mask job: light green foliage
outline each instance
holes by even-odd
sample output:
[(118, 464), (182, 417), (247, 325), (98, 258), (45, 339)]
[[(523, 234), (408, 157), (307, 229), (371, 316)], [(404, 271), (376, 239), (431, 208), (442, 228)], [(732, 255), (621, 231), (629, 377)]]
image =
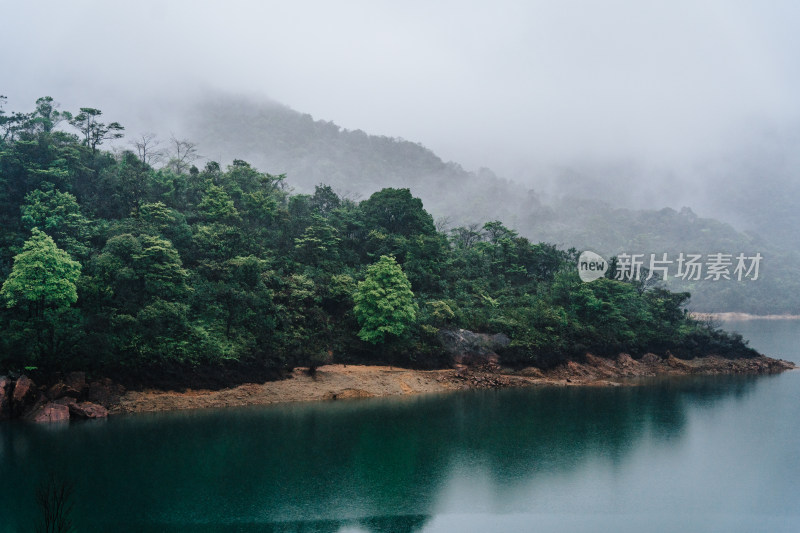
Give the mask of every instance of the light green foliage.
[(44, 184), (42, 188), (30, 192), (25, 198), (25, 203), (21, 207), (21, 221), (27, 229), (39, 228), (51, 235), (58, 244), (72, 255), (79, 256), (86, 256), (90, 248), (86, 245), (91, 233), (90, 221), (80, 212), (80, 207), (74, 195), (56, 190), (51, 184)]
[(57, 247), (53, 239), (35, 227), (31, 237), (25, 242), (22, 252), (15, 257), (12, 271), (0, 290), (0, 294), (6, 301), (8, 307), (27, 305), (41, 313), (47, 308), (65, 307), (76, 302), (78, 298), (76, 284), (80, 276), (81, 265), (70, 258), (68, 254)]
[(448, 302), (441, 300), (436, 300), (427, 302), (432, 323), (442, 327), (451, 324), (456, 315)]
[(178, 253), (169, 241), (161, 238), (142, 234), (139, 238), (141, 243), (141, 252), (133, 256), (134, 264), (141, 274), (144, 282), (144, 288), (146, 292), (167, 299), (178, 299), (184, 297), (189, 289), (186, 283), (188, 272), (182, 268), (181, 261)]
[(311, 215), (312, 220), (312, 224), (307, 227), (301, 236), (295, 239), (295, 248), (301, 260), (309, 263), (316, 264), (326, 261), (334, 261), (337, 257), (337, 246), (340, 241), (337, 230), (328, 224), (322, 216), (315, 213)]
[(236, 226), (219, 223), (194, 225), (192, 239), (193, 249), (191, 253), (192, 258), (196, 260), (207, 260), (222, 261), (233, 258), (244, 250), (242, 244), (242, 235)]
[(356, 318), (361, 326), (358, 336), (363, 340), (375, 344), (402, 337), (416, 321), (418, 309), (409, 281), (393, 257), (381, 256), (378, 262), (368, 267), (365, 280), (360, 282), (354, 296)]
[(205, 220), (210, 222), (227, 223), (232, 223), (238, 221), (239, 215), (230, 197), (223, 188), (209, 183), (202, 201), (198, 206), (198, 210)]
[(357, 287), (357, 285), (351, 276), (344, 274), (332, 276), (328, 286), (328, 292), (330, 297), (336, 299), (347, 300), (351, 299)]
[(279, 206), (278, 199), (274, 193), (261, 190), (243, 194), (243, 204), (246, 211), (246, 216), (253, 224), (260, 225), (270, 224), (275, 220), (279, 212)]
[(171, 241), (175, 245), (188, 243), (191, 238), (191, 230), (187, 224), (184, 215), (174, 209), (168, 207), (162, 202), (141, 204), (138, 213), (139, 217), (136, 221), (143, 232), (154, 235), (158, 235)]

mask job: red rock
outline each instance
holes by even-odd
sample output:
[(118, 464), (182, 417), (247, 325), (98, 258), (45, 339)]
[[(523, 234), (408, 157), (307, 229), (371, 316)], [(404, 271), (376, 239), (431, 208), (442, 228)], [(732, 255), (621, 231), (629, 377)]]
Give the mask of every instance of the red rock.
[(64, 405), (70, 408), (74, 405), (77, 405), (77, 401), (75, 398), (69, 397), (64, 397), (56, 399), (52, 402), (60, 405)]
[(672, 368), (687, 372), (688, 373), (692, 373), (692, 367), (684, 361), (677, 358), (673, 355), (669, 354), (665, 363)]
[(47, 390), (46, 395), (50, 400), (54, 400), (58, 399), (67, 395), (67, 389), (66, 385), (62, 382), (58, 382), (52, 386)]
[(12, 401), (12, 416), (20, 416), (27, 407), (35, 403), (38, 395), (34, 382), (26, 376), (22, 375), (17, 380), (14, 387)]
[(70, 417), (70, 411), (68, 406), (51, 402), (39, 408), (30, 415), (30, 420), (37, 423), (46, 422), (61, 422), (68, 421)]
[(8, 419), (11, 415), (11, 406), (12, 402), (11, 398), (12, 394), (12, 381), (6, 376), (0, 376), (0, 420)]
[(662, 363), (662, 358), (655, 354), (651, 353), (647, 353), (640, 359), (641, 363), (649, 365), (654, 365)]
[(84, 372), (70, 372), (65, 376), (64, 383), (67, 390), (65, 394), (77, 398), (83, 397), (87, 394), (89, 389)]
[(628, 368), (636, 366), (636, 362), (629, 354), (625, 353), (620, 353), (616, 360), (617, 365), (622, 368)]
[(73, 403), (69, 405), (69, 412), (76, 418), (92, 419), (101, 418), (106, 418), (108, 415), (108, 410), (101, 405), (89, 402), (83, 402), (79, 403)]

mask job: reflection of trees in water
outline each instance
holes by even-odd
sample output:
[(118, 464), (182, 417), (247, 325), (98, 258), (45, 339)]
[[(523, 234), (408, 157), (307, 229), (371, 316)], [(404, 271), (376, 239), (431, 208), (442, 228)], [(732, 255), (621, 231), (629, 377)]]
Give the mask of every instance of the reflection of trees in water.
[(349, 520), (304, 520), (280, 522), (267, 524), (237, 524), (228, 526), (219, 524), (205, 524), (177, 525), (138, 526), (129, 529), (138, 533), (166, 533), (182, 531), (190, 531), (194, 533), (229, 533), (338, 533), (342, 531), (357, 533), (415, 533), (422, 530), (431, 517), (421, 515), (406, 516), (372, 517)]
[[(493, 492), (497, 495), (542, 473), (577, 470), (585, 461), (600, 458), (619, 464), (644, 436), (667, 444), (681, 435), (686, 423), (688, 406), (707, 406), (725, 398), (745, 396), (756, 380), (728, 378), (663, 380), (641, 387), (524, 389), (391, 399), (127, 417), (100, 424), (75, 425), (62, 435), (27, 426), (15, 426), (11, 440), (22, 439), (29, 459), (36, 457), (42, 469), (57, 461), (73, 479), (83, 479), (75, 503), (75, 525), (82, 525), (81, 516), (92, 516), (101, 524), (162, 524), (235, 523), (242, 532), (245, 524), (272, 523), (276, 531), (338, 531), (342, 525), (369, 531), (419, 531), (456, 468), (479, 468), (494, 480)], [(0, 478), (26, 483), (15, 453), (0, 455)], [(0, 488), (0, 502), (5, 501), (4, 489)]]
[(459, 449), (470, 451), (472, 457), (482, 461), (499, 486), (507, 486), (517, 480), (525, 483), (534, 473), (575, 470), (588, 458), (604, 458), (615, 464), (620, 463), (642, 437), (649, 436), (658, 443), (667, 444), (681, 437), (686, 421), (689, 407), (709, 406), (722, 399), (743, 397), (752, 390), (758, 378), (722, 376), (718, 377), (687, 377), (651, 380), (647, 385), (615, 388), (553, 387), (532, 391), (523, 389), (483, 393), (484, 398), (464, 396), (457, 402), (460, 422), (454, 441)]
[(422, 530), (430, 517), (422, 515), (410, 515), (406, 516), (392, 516), (369, 518), (360, 520), (359, 525), (372, 533), (413, 533)]
[(35, 497), (40, 513), (35, 529), (36, 533), (74, 533), (71, 516), (73, 504), (72, 495), (75, 486), (71, 481), (64, 479), (51, 472), (46, 479), (42, 480), (36, 490)]

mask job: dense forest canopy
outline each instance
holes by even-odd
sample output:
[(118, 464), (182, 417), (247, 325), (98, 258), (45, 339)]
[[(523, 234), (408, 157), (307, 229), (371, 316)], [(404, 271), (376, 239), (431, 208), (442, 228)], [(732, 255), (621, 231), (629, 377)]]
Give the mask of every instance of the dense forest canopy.
[[(181, 130), (196, 142), (201, 154), (215, 154), (218, 160), (248, 159), (255, 167), (285, 172), (296, 189), (311, 194), (318, 183), (326, 183), (336, 191), (351, 198), (366, 197), (385, 187), (409, 188), (414, 196), (420, 197), (442, 230), (461, 226), (479, 229), (485, 221), (497, 219), (534, 242), (551, 242), (563, 248), (591, 249), (607, 257), (618, 254), (738, 253), (763, 255), (763, 274), (756, 283), (731, 281), (698, 282), (670, 279), (669, 289), (692, 292), (691, 310), (702, 312), (744, 312), (756, 314), (800, 314), (800, 282), (793, 267), (800, 261), (800, 245), (793, 229), (800, 222), (793, 204), (797, 187), (787, 145), (759, 151), (750, 142), (747, 149), (725, 157), (723, 167), (709, 163), (698, 165), (696, 178), (707, 190), (675, 208), (645, 209), (621, 208), (629, 192), (643, 189), (663, 200), (652, 202), (657, 206), (671, 205), (665, 190), (684, 190), (688, 177), (669, 174), (654, 176), (633, 164), (622, 162), (607, 166), (587, 166), (574, 162), (537, 173), (533, 190), (521, 184), (532, 179), (505, 180), (484, 167), (473, 173), (452, 162), (446, 163), (426, 147), (410, 141), (343, 129), (331, 122), (315, 119), (277, 103), (222, 94), (200, 100), (177, 112), (174, 122), (185, 122)], [(720, 220), (707, 217), (710, 209)]]
[(592, 352), (598, 355), (672, 353), (685, 358), (714, 353), (735, 357), (754, 354), (739, 338), (689, 318), (684, 307), (690, 295), (608, 278), (582, 284), (575, 268), (576, 251), (529, 241), (499, 220), (440, 232), (421, 202), (406, 188), (385, 188), (358, 202), (321, 183), (310, 194), (291, 194), (284, 176), (261, 172), (241, 159), (224, 168), (212, 160), (199, 167), (193, 143), (173, 138), (166, 149), (152, 136), (137, 137), (126, 150), (106, 150), (111, 141), (124, 135), (123, 125), (106, 121), (100, 109), (84, 108), (75, 114), (59, 110), (52, 98), (44, 97), (30, 113), (0, 111), (0, 267), (2, 309), (0, 313), (0, 370), (35, 366), (52, 370), (83, 369), (134, 373), (147, 370), (222, 365), (242, 365), (277, 370), (323, 362), (387, 362), (424, 367), (450, 365), (437, 336), (442, 329), (462, 328), (509, 335), (511, 342), (500, 354), (506, 364), (548, 366)]

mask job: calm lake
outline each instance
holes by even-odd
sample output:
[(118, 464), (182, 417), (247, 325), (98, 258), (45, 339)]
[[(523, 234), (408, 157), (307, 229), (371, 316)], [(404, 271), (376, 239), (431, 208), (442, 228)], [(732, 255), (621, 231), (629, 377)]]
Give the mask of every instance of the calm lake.
[[(0, 532), (32, 531), (36, 516), (35, 487), (50, 473), (75, 483), (73, 518), (78, 531), (366, 532), (577, 531), (645, 532), (662, 531), (800, 531), (800, 370), (776, 376), (654, 380), (645, 386), (608, 389), (552, 388), (468, 392), (455, 394), (130, 416), (53, 428), (16, 423), (0, 425)], [(751, 339), (751, 345), (765, 353), (800, 363), (800, 321), (749, 321), (724, 324)]]

